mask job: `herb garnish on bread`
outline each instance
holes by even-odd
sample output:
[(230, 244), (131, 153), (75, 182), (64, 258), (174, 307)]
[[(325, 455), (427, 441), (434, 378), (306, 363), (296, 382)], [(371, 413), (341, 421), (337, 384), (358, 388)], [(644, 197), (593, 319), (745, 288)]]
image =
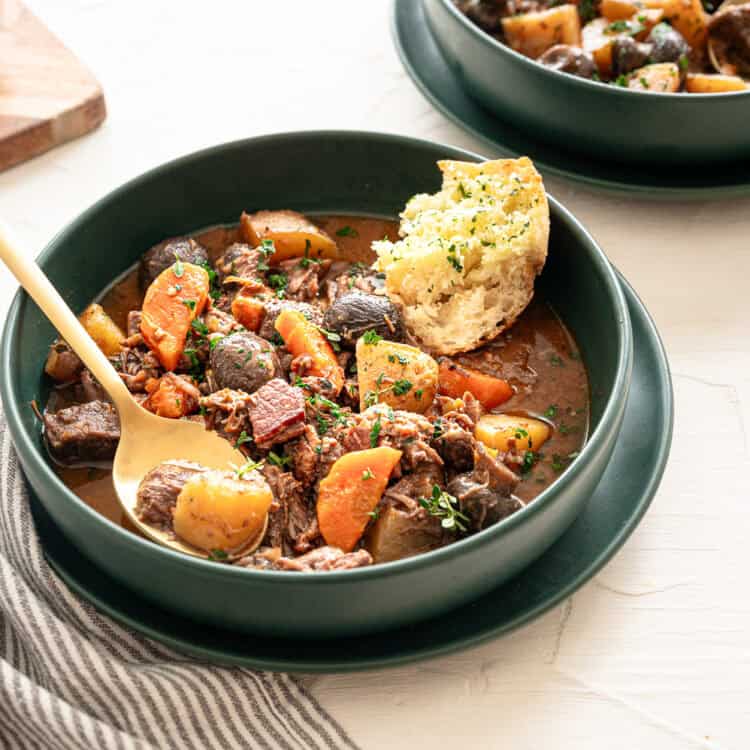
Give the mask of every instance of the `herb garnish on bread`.
[(542, 179), (527, 157), (477, 163), (442, 161), (437, 164), (443, 174), (443, 188), (433, 195), (419, 194), (410, 199), (401, 215), (400, 238), (396, 243), (385, 240), (372, 243), (378, 257), (375, 267), (386, 274), (386, 294), (401, 307), (408, 329), (423, 345), (436, 353), (449, 354), (471, 350), (495, 337), (511, 325), (532, 299), (535, 279), (542, 269), (546, 258), (549, 233), (549, 210)]

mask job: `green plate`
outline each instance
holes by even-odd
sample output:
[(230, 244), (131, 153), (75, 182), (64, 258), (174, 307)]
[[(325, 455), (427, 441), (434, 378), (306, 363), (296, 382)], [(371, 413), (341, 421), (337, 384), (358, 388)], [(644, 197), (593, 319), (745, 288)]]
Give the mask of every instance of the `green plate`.
[(528, 155), (545, 174), (564, 177), (596, 188), (619, 193), (646, 193), (653, 197), (665, 199), (706, 199), (750, 194), (750, 163), (742, 162), (699, 168), (658, 167), (650, 169), (644, 165), (610, 162), (564, 150), (530, 138), (526, 133), (501, 120), (469, 95), (447, 63), (429, 29), (421, 0), (394, 0), (392, 23), (394, 43), (404, 66), (414, 82), (426, 98), (448, 118), (505, 156)]
[[(59, 531), (38, 500), (32, 496), (31, 506), (43, 548), (52, 566), (74, 591), (119, 622), (179, 650), (209, 661), (280, 671), (311, 672), (349, 671), (394, 666), (471, 647), (530, 622), (567, 597), (598, 572), (628, 538), (646, 511), (659, 484), (671, 444), (673, 412), (670, 374), (664, 350), (648, 313), (627, 283), (622, 281), (634, 332), (634, 369), (623, 426), (607, 470), (583, 512), (565, 534), (545, 554), (515, 578), (471, 604), (437, 618), (380, 635), (312, 641), (276, 639), (244, 635), (192, 623), (158, 609), (91, 565)], [(648, 463), (634, 466), (635, 456), (648, 456)]]

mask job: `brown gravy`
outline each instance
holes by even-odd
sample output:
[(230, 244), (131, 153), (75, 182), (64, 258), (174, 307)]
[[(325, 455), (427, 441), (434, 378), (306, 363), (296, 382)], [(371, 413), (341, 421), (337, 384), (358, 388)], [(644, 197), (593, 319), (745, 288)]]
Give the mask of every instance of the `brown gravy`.
[[(588, 428), (588, 378), (575, 341), (551, 307), (538, 295), (512, 328), (492, 343), (478, 350), (456, 357), (463, 364), (509, 379), (518, 392), (497, 411), (524, 412), (547, 419), (557, 425), (530, 472), (524, 475), (515, 493), (525, 502), (530, 501), (555, 480), (575, 456), (585, 442)], [(354, 262), (373, 262), (371, 242), (384, 237), (394, 240), (398, 238), (398, 223), (386, 220), (345, 216), (325, 216), (316, 218), (317, 223), (337, 240), (344, 256)], [(97, 468), (66, 468), (57, 466), (56, 470), (67, 486), (96, 511), (113, 521), (133, 530), (124, 520), (114, 492), (110, 471)], [(140, 308), (142, 301), (136, 270), (125, 275), (102, 294), (99, 302), (120, 327), (125, 329), (128, 311)], [(231, 244), (239, 240), (237, 227), (216, 227), (193, 235), (207, 250), (213, 261)]]

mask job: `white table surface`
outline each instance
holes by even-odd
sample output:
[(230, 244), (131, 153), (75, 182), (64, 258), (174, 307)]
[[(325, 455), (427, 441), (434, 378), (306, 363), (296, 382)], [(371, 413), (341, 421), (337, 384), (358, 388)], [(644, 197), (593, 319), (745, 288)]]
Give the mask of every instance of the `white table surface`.
[[(664, 337), (673, 371), (676, 400), (676, 428), (670, 464), (652, 508), (626, 545), (598, 576), (558, 608), (514, 634), (466, 652), (393, 670), (305, 678), (316, 696), (362, 747), (552, 748), (556, 750), (734, 748), (750, 747), (750, 428), (750, 199), (692, 203), (655, 203), (602, 196), (561, 180), (547, 179), (547, 187), (583, 221), (642, 296)], [(100, 131), (0, 175), (0, 212), (34, 253), (81, 210), (122, 182), (159, 163), (204, 146), (261, 133), (326, 127), (385, 130), (447, 142), (489, 154), (485, 147), (446, 120), (422, 98), (403, 71), (390, 42), (388, 0), (251, 1), (33, 0), (31, 7), (89, 64), (105, 88), (110, 116)], [(0, 271), (0, 313), (3, 317), (15, 285), (5, 270)]]

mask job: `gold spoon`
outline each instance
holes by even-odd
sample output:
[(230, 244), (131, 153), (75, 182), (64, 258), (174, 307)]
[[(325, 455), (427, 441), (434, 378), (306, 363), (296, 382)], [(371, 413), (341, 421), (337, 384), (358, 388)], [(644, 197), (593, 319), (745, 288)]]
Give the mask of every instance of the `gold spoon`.
[[(731, 63), (727, 63), (733, 70), (728, 70), (720, 59), (714, 47), (713, 41), (709, 35), (707, 41), (707, 51), (710, 62), (718, 73), (726, 75), (739, 75), (734, 67)], [(721, 11), (727, 8), (737, 5), (744, 5), (748, 3), (748, 0), (724, 0), (718, 8), (713, 13), (714, 16)], [(743, 74), (741, 77), (747, 82), (749, 77)]]
[[(0, 257), (26, 291), (110, 396), (119, 416), (121, 435), (112, 467), (113, 482), (118, 499), (129, 520), (147, 537), (160, 544), (191, 555), (207, 558), (208, 553), (176, 538), (169, 532), (164, 532), (142, 522), (135, 513), (138, 487), (144, 476), (161, 462), (168, 460), (192, 461), (211, 469), (225, 470), (245, 463), (247, 458), (227, 441), (197, 422), (158, 417), (140, 406), (132, 397), (116, 370), (86, 331), (49, 280), (30, 256), (22, 252), (8, 227), (0, 221)], [(265, 534), (268, 521), (267, 515), (263, 527), (258, 535), (238, 549), (227, 553), (230, 560), (256, 550)]]

